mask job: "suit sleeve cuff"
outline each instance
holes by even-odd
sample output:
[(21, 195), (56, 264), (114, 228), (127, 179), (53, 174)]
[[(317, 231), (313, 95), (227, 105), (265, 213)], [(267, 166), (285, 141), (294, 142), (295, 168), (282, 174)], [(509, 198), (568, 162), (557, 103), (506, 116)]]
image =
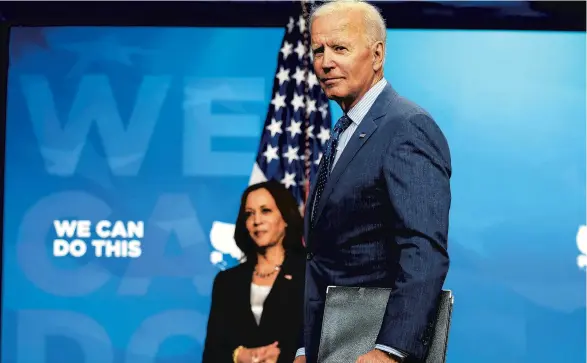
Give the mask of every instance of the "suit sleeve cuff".
[(377, 345), (376, 343), (375, 348), (381, 350), (385, 352), (393, 355), (401, 359), (405, 359), (407, 356), (407, 354), (397, 349), (392, 348), (384, 345), (378, 344)]
[(300, 356), (305, 356), (305, 348), (299, 348), (296, 352), (295, 358), (296, 356), (296, 358)]

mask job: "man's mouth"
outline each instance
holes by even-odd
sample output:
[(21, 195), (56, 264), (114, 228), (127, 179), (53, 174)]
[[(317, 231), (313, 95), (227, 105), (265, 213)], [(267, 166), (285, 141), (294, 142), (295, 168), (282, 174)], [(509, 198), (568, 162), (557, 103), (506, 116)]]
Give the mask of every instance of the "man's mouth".
[(335, 83), (341, 79), (339, 78), (323, 78), (322, 81), (324, 84), (329, 85)]

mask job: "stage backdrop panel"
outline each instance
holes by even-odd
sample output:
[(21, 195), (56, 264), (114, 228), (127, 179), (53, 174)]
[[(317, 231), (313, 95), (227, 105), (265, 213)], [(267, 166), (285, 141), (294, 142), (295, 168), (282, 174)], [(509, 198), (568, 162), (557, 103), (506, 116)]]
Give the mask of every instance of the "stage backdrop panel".
[[(6, 143), (3, 251), (2, 363), (192, 363), (200, 361), (214, 275), (220, 270), (234, 265), (239, 254), (229, 237), (236, 217), (240, 194), (247, 185), (270, 95), (283, 29), (58, 27), (54, 28), (13, 28), (11, 34)], [(449, 140), (454, 168), (449, 250), (453, 261), (446, 286), (456, 293), (448, 356), (449, 363), (546, 363), (564, 353), (567, 363), (585, 360), (585, 274), (577, 268), (575, 236), (578, 226), (585, 223), (585, 33), (555, 32), (459, 31), (388, 30), (386, 77), (399, 92), (430, 110)], [(142, 254), (139, 258), (53, 257), (53, 241), (56, 237), (54, 219), (143, 221)], [(342, 114), (332, 104), (334, 121)]]

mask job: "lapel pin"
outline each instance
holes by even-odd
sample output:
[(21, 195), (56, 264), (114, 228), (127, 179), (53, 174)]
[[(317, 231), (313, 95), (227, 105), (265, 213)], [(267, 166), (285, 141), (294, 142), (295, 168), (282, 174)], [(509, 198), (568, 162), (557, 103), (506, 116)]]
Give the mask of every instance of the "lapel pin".
[(367, 135), (365, 133), (361, 133), (359, 136), (359, 138), (363, 138)]
[(292, 278), (292, 276), (288, 274), (289, 275), (284, 275), (285, 278), (289, 280), (293, 279)]

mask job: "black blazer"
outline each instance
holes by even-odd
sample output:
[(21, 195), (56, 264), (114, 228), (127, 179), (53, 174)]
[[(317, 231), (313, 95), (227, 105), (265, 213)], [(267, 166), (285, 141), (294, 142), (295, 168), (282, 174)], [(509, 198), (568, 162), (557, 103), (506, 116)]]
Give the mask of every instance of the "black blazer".
[(298, 345), (298, 336), (303, 324), (303, 307), (305, 268), (305, 255), (288, 253), (270, 292), (265, 301), (259, 326), (256, 322), (250, 306), (250, 291), (254, 267), (252, 263), (246, 262), (217, 274), (213, 285), (212, 300), (203, 355), (202, 363), (233, 363), (232, 355), (234, 350), (241, 345), (250, 348), (260, 347), (278, 341), (281, 352), (277, 363), (289, 363), (293, 362)]

